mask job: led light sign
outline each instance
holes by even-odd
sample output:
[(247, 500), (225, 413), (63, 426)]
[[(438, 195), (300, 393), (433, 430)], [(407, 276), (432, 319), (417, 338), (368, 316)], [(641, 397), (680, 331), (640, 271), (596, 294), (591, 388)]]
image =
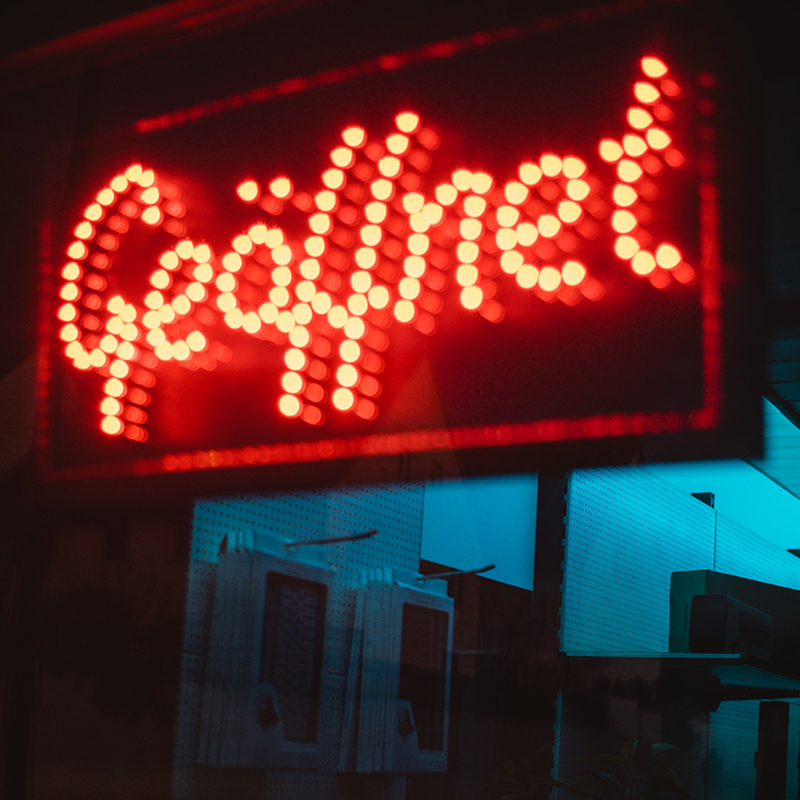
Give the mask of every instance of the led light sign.
[[(476, 105), (497, 95), (520, 104), (494, 119), (459, 105), (469, 90), (449, 91), (457, 58), (416, 94), (389, 80), (384, 97), (337, 109), (344, 91), (319, 110), (313, 97), (286, 100), (283, 108), (241, 124), (247, 147), (209, 145), (215, 137), (237, 138), (235, 122), (200, 124), (196, 133), (168, 124), (140, 124), (140, 130), (161, 128), (124, 162), (110, 150), (98, 157), (84, 183), (82, 211), (67, 224), (56, 307), (57, 413), (75, 422), (53, 433), (62, 464), (146, 472), (573, 439), (715, 427), (720, 412), (720, 366), (718, 254), (711, 115), (697, 121), (698, 90), (664, 58), (639, 53), (634, 61), (616, 63), (617, 80), (604, 90), (600, 120), (583, 119), (579, 105), (553, 117), (573, 87), (547, 86), (552, 115), (538, 123), (536, 80), (524, 104), (515, 85), (492, 90), (500, 71), (473, 83)], [(467, 69), (481, 72), (480, 56)], [(486, 145), (499, 134), (497, 151)]]

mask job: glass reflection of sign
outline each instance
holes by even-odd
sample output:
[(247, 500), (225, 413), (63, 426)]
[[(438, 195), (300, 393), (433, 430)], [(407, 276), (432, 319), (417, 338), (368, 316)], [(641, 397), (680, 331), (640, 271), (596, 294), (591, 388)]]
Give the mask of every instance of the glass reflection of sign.
[[(55, 434), (56, 451), (83, 452), (84, 465), (106, 461), (140, 472), (323, 459), (336, 457), (713, 428), (718, 420), (720, 355), (713, 169), (696, 110), (698, 88), (671, 71), (670, 59), (640, 55), (591, 69), (580, 87), (574, 66), (566, 80), (503, 78), (502, 65), (481, 78), (481, 54), (444, 60), (422, 90), (385, 78), (385, 93), (368, 84), (366, 97), (354, 103), (360, 77), (344, 92), (326, 88), (328, 101), (298, 92), (270, 102), (273, 112), (241, 119), (242, 147), (236, 146), (237, 121), (209, 119), (185, 128), (169, 118), (142, 121), (138, 158), (124, 162), (111, 150), (95, 159), (79, 218), (71, 220), (56, 309), (63, 381), (60, 400), (75, 394), (71, 431)], [(478, 105), (491, 100), (519, 105), (494, 119)], [(470, 91), (447, 83), (463, 67), (476, 106), (462, 106)], [(509, 71), (534, 57), (522, 47), (507, 57)]]

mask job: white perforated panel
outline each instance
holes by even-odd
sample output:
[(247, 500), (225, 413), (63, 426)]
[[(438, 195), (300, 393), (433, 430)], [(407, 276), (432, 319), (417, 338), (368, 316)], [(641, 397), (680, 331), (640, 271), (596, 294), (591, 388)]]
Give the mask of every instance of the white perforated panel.
[(800, 589), (800, 559), (752, 533), (720, 515), (717, 524), (717, 538), (716, 571), (795, 589)]
[(673, 571), (711, 569), (713, 560), (714, 510), (689, 495), (683, 494), (638, 467), (575, 471), (569, 481), (564, 587), (562, 609), (562, 649), (566, 651), (598, 651), (616, 652), (668, 651), (670, 575)]
[(722, 703), (718, 711), (709, 713), (709, 743), (707, 771), (707, 789), (706, 800), (752, 800), (755, 794), (756, 774), (754, 755), (757, 748), (758, 730), (759, 700)]
[[(184, 640), (184, 663), (191, 657), (192, 671), (185, 669), (180, 691), (173, 794), (175, 800), (240, 796), (245, 790), (248, 797), (267, 797), (279, 800), (301, 800), (345, 797), (337, 779), (339, 738), (343, 713), (356, 585), (361, 570), (389, 565), (418, 571), (421, 548), (424, 489), (423, 483), (350, 488), (201, 500), (195, 505)], [(301, 540), (342, 537), (375, 529), (379, 533), (370, 539), (324, 546), (326, 564), (336, 575), (330, 599), (332, 626), (325, 644), (329, 664), (320, 730), (321, 765), (317, 770), (285, 769), (264, 771), (248, 770), (244, 779), (241, 771), (196, 767), (200, 715), (202, 703), (202, 672), (207, 650), (220, 548), (226, 536), (258, 531)], [(405, 779), (391, 777), (375, 783), (367, 794), (373, 800), (403, 800)]]

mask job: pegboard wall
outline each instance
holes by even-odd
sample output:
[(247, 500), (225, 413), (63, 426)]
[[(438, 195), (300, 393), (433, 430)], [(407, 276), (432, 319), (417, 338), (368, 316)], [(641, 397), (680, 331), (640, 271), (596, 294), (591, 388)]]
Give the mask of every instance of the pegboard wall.
[[(627, 652), (666, 652), (668, 648), (670, 574), (674, 571), (708, 569), (800, 590), (800, 560), (714, 511), (708, 506), (638, 467), (580, 470), (571, 475), (568, 491), (562, 618), (562, 649), (566, 651)], [(705, 800), (733, 800), (753, 797), (756, 786), (753, 756), (757, 746), (758, 701), (724, 702), (717, 711), (708, 713), (707, 752), (705, 763)], [(792, 702), (786, 798), (797, 798), (798, 777), (796, 763), (800, 741), (800, 704)], [(578, 757), (573, 748), (564, 748), (562, 769), (570, 768)]]
[(674, 571), (713, 568), (715, 511), (691, 496), (678, 491), (641, 469), (629, 468), (583, 470), (574, 472), (569, 480), (564, 585), (562, 611), (562, 649), (566, 651), (655, 652), (668, 650), (670, 574)]
[[(343, 715), (356, 587), (361, 570), (389, 566), (418, 571), (421, 551), (424, 483), (406, 483), (363, 487), (199, 500), (195, 506), (190, 559), (172, 795), (174, 800), (188, 800), (196, 798), (262, 797), (277, 800), (335, 800), (346, 797), (337, 778), (340, 734)], [(336, 575), (330, 598), (331, 633), (326, 642), (328, 673), (322, 680), (326, 696), (321, 704), (320, 735), (321, 763), (319, 769), (221, 770), (196, 766), (205, 666), (214, 601), (216, 570), (224, 537), (254, 530), (298, 540), (331, 539), (375, 530), (379, 533), (370, 539), (325, 545), (325, 563)], [(402, 800), (405, 795), (405, 779), (391, 776), (364, 776), (369, 783), (369, 798), (376, 800)]]

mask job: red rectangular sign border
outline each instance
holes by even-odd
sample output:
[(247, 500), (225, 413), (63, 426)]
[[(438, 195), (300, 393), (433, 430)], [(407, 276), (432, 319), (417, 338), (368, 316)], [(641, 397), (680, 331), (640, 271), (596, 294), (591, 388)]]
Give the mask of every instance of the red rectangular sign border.
[[(368, 457), (565, 442), (640, 435), (711, 431), (719, 424), (722, 412), (722, 378), (723, 350), (718, 187), (716, 181), (715, 133), (710, 118), (701, 127), (699, 161), (700, 298), (702, 309), (703, 406), (692, 411), (603, 415), (586, 418), (557, 418), (532, 422), (377, 434), (285, 444), (276, 444), (164, 454), (157, 457), (108, 464), (54, 467), (48, 459), (50, 344), (52, 302), (48, 298), (52, 280), (50, 224), (43, 222), (41, 234), (41, 304), (40, 343), (37, 361), (37, 424), (35, 442), (39, 475), (48, 482), (150, 475), (249, 466), (293, 464)], [(134, 127), (139, 134), (194, 122), (204, 117), (313, 88), (346, 81), (358, 76), (402, 68), (423, 61), (450, 57), (460, 52), (496, 44), (570, 24), (584, 24), (617, 13), (631, 13), (621, 1), (610, 7), (588, 8), (490, 32), (440, 42), (308, 76), (298, 77), (160, 116), (139, 120)], [(666, 4), (658, 1), (642, 5), (649, 8)], [(669, 6), (681, 0), (667, 0)]]

